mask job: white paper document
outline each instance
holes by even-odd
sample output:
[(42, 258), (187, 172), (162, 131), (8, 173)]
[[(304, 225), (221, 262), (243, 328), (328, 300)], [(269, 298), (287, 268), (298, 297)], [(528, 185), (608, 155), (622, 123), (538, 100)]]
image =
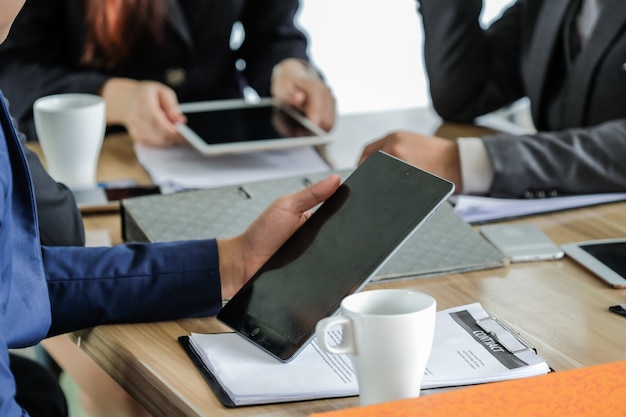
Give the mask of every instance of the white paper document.
[(189, 146), (181, 146), (165, 148), (150, 147), (136, 144), (135, 149), (138, 160), (147, 171), (155, 184), (185, 189), (206, 188), (211, 188), (299, 175), (303, 175), (329, 171), (330, 167), (313, 147), (292, 148), (280, 150), (237, 154), (228, 154), (217, 156), (204, 156)]
[(476, 196), (460, 195), (456, 197), (455, 209), (465, 221), (471, 224), (480, 223), (497, 220), (570, 209), (626, 200), (626, 193), (607, 193), (603, 194), (592, 194), (571, 196), (528, 199), (506, 199)]
[[(358, 395), (358, 388), (355, 375), (348, 356), (329, 354), (319, 348), (314, 339), (292, 362), (282, 363), (234, 333), (204, 334), (192, 333), (189, 338), (190, 344), (209, 372), (219, 383), (234, 405), (260, 404)], [(440, 388), (498, 381), (526, 377), (548, 373), (550, 369), (546, 362), (509, 329), (488, 315), (479, 303), (477, 303), (438, 312), (432, 352), (428, 362), (421, 389)]]

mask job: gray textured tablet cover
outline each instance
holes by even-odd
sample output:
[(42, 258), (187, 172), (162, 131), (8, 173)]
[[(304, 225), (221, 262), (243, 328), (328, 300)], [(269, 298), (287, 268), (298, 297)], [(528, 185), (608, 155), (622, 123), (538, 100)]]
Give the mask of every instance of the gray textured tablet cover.
[[(227, 237), (239, 234), (277, 197), (299, 190), (309, 184), (325, 177), (328, 172), (305, 177), (294, 177), (250, 183), (243, 185), (190, 191), (169, 195), (139, 197), (122, 201), (123, 238), (129, 242), (148, 242)], [(468, 224), (464, 222), (448, 203), (444, 203), (439, 210), (414, 233), (383, 266), (374, 279), (424, 277), (442, 274), (499, 267), (504, 265), (504, 256)], [(345, 179), (351, 171), (337, 171)]]

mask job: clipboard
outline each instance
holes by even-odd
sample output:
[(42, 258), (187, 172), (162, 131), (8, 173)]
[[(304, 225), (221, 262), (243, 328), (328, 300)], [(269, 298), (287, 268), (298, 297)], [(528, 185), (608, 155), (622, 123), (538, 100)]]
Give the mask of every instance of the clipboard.
[[(320, 374), (312, 375), (303, 369), (309, 369), (296, 362), (300, 359), (316, 373), (318, 368), (331, 368), (323, 354), (317, 352), (314, 346), (305, 349), (292, 363), (296, 363), (296, 367), (284, 374), (282, 366), (289, 365), (276, 360), (235, 333), (223, 333), (210, 335), (193, 334), (179, 337), (178, 342), (221, 403), (229, 408), (251, 405), (354, 396), (359, 394), (355, 379), (347, 387), (345, 382), (335, 384), (335, 380), (326, 380), (326, 370), (319, 370)], [(479, 303), (438, 312), (435, 341), (428, 365), (429, 370), (441, 373), (441, 367), (449, 374), (442, 378), (424, 378), (422, 389), (430, 393), (465, 386), (545, 374), (554, 372), (545, 361), (536, 354), (536, 349), (516, 331), (500, 319), (487, 314), (475, 320), (466, 328), (451, 316), (455, 313), (460, 312), (483, 310)], [(485, 363), (487, 369), (497, 362), (502, 369), (479, 375), (468, 381), (467, 372), (449, 360), (460, 361), (458, 352), (474, 350), (478, 358), (488, 357)], [(467, 335), (479, 329), (489, 335), (507, 350), (509, 358), (485, 353), (480, 341), (459, 342), (459, 335)], [(249, 393), (250, 387), (239, 387), (240, 381), (248, 379), (252, 376), (258, 379), (263, 378), (262, 383), (254, 382), (254, 386), (273, 387), (276, 381), (290, 381), (293, 392), (263, 392), (247, 397), (240, 392)], [(323, 391), (317, 391), (308, 385), (307, 380), (321, 380), (324, 387)], [(520, 367), (520, 358), (535, 360)], [(215, 367), (217, 375), (206, 361), (218, 363)], [(234, 356), (225, 359), (223, 352), (227, 350)], [(236, 369), (240, 363), (245, 363), (245, 370)], [(519, 368), (505, 368), (516, 362)], [(304, 373), (309, 378), (297, 378)], [(449, 323), (454, 322), (453, 328), (448, 328)], [(330, 373), (335, 377), (336, 372), (331, 369)], [(294, 391), (301, 396), (293, 397)], [(267, 393), (267, 398), (258, 398)], [(245, 360), (240, 359), (245, 354)]]
[(477, 320), (476, 324), (503, 346), (511, 353), (517, 353), (528, 350), (537, 353), (537, 351), (535, 347), (507, 324), (499, 318), (492, 316), (490, 316), (485, 318)]
[(189, 336), (180, 336), (177, 340), (207, 383), (213, 392), (223, 405), (229, 408), (233, 408), (237, 406), (223, 387), (207, 367), (204, 363), (202, 359), (191, 345)]

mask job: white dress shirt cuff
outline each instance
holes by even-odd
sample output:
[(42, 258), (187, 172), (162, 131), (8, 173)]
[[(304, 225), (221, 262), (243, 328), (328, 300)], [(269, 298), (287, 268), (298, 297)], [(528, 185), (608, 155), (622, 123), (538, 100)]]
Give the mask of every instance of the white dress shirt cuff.
[(458, 138), (457, 141), (459, 147), (461, 172), (463, 183), (462, 194), (486, 194), (491, 187), (494, 175), (493, 168), (484, 144), (480, 138), (472, 137), (466, 137), (464, 138)]

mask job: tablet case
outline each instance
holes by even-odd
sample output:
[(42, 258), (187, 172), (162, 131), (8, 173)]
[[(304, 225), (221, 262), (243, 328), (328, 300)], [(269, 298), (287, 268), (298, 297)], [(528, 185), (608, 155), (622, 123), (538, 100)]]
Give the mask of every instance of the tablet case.
[[(121, 201), (122, 233), (125, 242), (151, 242), (187, 239), (220, 238), (238, 235), (273, 201), (280, 196), (299, 190), (329, 175), (329, 172), (301, 177), (291, 177), (209, 189), (188, 191), (174, 194), (132, 198)], [(505, 257), (457, 214), (449, 203), (444, 203), (396, 252), (379, 271), (372, 280), (422, 277), (500, 267), (505, 265)], [(345, 180), (352, 170), (335, 171)]]

